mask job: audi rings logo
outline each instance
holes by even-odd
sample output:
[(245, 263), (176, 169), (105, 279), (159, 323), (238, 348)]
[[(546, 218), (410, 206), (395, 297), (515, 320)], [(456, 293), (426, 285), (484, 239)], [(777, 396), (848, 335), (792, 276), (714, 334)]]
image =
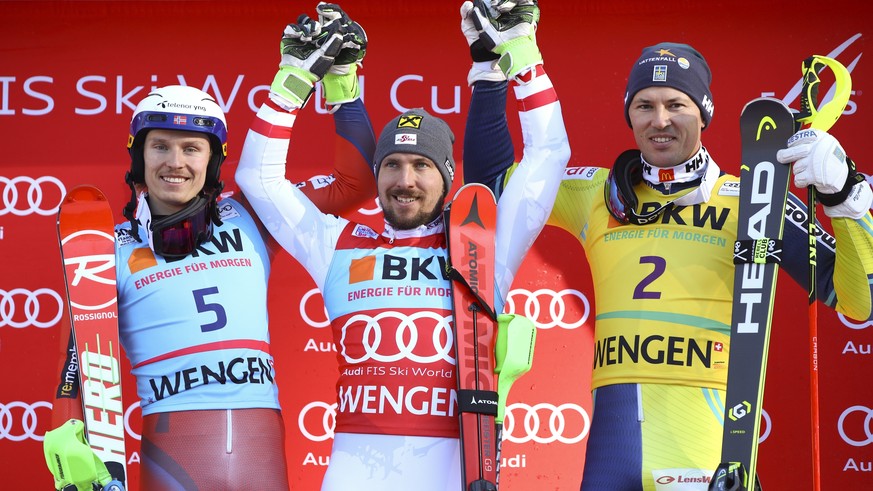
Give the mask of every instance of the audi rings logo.
[(21, 288), (17, 288), (7, 291), (0, 288), (0, 327), (24, 328), (30, 326), (41, 328), (47, 328), (55, 325), (61, 318), (63, 314), (63, 301), (60, 295), (51, 289), (43, 288), (32, 291)]
[[(132, 418), (132, 414), (141, 408), (139, 399), (128, 406), (124, 413), (124, 425), (127, 435), (138, 441), (141, 441), (142, 414), (139, 414)], [(135, 429), (131, 424), (131, 420), (139, 428)]]
[(41, 428), (38, 435), (38, 424), (37, 409), (44, 408), (48, 410), (44, 413), (46, 417), (45, 421), (50, 421), (51, 403), (44, 401), (37, 401), (33, 403), (27, 403), (18, 401), (6, 403), (0, 403), (0, 440), (6, 439), (13, 441), (20, 441), (31, 439), (38, 441), (43, 441), (46, 429)]
[(585, 409), (575, 403), (565, 403), (557, 406), (547, 403), (539, 403), (532, 406), (522, 403), (513, 403), (506, 408), (503, 431), (503, 439), (516, 443), (526, 443), (532, 441), (543, 444), (557, 442), (568, 444), (578, 443), (586, 437), (590, 428), (590, 418)]
[(761, 416), (761, 420), (760, 424), (761, 428), (758, 442), (760, 444), (764, 442), (769, 436), (771, 432), (772, 426), (772, 422), (770, 417), (766, 410), (762, 409)]
[(320, 401), (313, 401), (305, 406), (301, 411), (298, 417), (298, 426), (301, 433), (310, 441), (319, 442), (328, 440), (333, 438), (336, 420), (337, 403), (330, 404)]
[[(455, 361), (451, 354), (454, 341), (450, 319), (429, 311), (423, 311), (408, 315), (393, 311), (379, 312), (375, 317), (364, 314), (354, 314), (343, 324), (340, 345), (341, 353), (348, 363), (355, 364), (370, 360), (385, 363), (408, 359), (420, 364), (437, 362), (443, 360), (454, 365)], [(429, 341), (419, 339), (419, 332), (428, 330), (425, 319), (431, 319), (435, 324)], [(388, 320), (397, 320), (393, 340), (383, 335), (383, 329), (388, 331), (394, 323)]]
[(869, 321), (857, 323), (849, 319), (840, 313), (838, 316), (842, 324), (851, 329), (858, 330), (862, 330), (868, 327), (873, 326), (873, 321)]
[(857, 447), (873, 444), (873, 409), (864, 406), (856, 405), (848, 408), (841, 414), (838, 423), (838, 430), (841, 437), (847, 444)]
[[(317, 288), (313, 288), (308, 291), (301, 299), (299, 306), (299, 312), (302, 319), (310, 326), (316, 328), (321, 328), (328, 327), (330, 323), (320, 290)], [(311, 313), (309, 300), (317, 296), (320, 300), (314, 308), (318, 309), (320, 306), (320, 311), (316, 312), (321, 317), (325, 320), (314, 320), (310, 313)]]
[(21, 176), (10, 178), (0, 176), (0, 186), (2, 186), (2, 206), (0, 206), (0, 216), (10, 213), (17, 216), (24, 216), (35, 213), (44, 216), (55, 215), (66, 192), (64, 185), (59, 179), (51, 176), (44, 176), (36, 178)]
[[(513, 314), (519, 313), (533, 320), (539, 329), (549, 329), (555, 327), (560, 327), (564, 329), (576, 329), (582, 326), (587, 321), (590, 311), (590, 305), (586, 296), (580, 291), (573, 289), (564, 289), (558, 292), (548, 289), (539, 289), (532, 292), (525, 289), (512, 289), (509, 293), (506, 304), (507, 312)], [(541, 319), (541, 314), (544, 310), (541, 302), (548, 302), (548, 315), (545, 320)], [(579, 309), (569, 304), (574, 296), (583, 306)], [(518, 310), (521, 304), (517, 305), (515, 301), (521, 301), (523, 299), (523, 313)], [(576, 310), (582, 310), (580, 314), (575, 314)]]
[[(52, 404), (47, 401), (38, 401), (31, 403), (27, 403), (20, 401), (5, 403), (0, 403), (0, 440), (21, 441), (31, 439), (38, 441), (43, 441), (45, 432), (50, 430)], [(124, 417), (124, 423), (127, 435), (138, 441), (142, 439), (139, 430), (132, 427), (130, 423), (134, 420), (136, 427), (141, 427), (141, 415), (137, 414), (132, 417), (132, 413), (140, 408), (138, 400), (127, 407)], [(45, 410), (37, 414), (37, 410), (41, 408)]]

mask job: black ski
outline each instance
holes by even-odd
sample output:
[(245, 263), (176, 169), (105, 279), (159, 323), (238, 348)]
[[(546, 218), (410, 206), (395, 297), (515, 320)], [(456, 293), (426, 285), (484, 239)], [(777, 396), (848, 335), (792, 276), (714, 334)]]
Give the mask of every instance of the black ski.
[(743, 109), (740, 120), (742, 148), (741, 180), (737, 238), (734, 251), (735, 274), (733, 307), (721, 462), (709, 486), (710, 491), (743, 491), (757, 488), (756, 463), (769, 340), (778, 267), (781, 261), (783, 226), (791, 167), (777, 162), (776, 154), (794, 133), (795, 124), (792, 112), (780, 99), (758, 98), (748, 103)]

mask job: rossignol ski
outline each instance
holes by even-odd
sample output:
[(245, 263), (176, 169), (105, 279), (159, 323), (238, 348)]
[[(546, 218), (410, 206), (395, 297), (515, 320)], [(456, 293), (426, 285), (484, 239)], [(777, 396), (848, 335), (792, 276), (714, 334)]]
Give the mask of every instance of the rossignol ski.
[(456, 358), (457, 393), (460, 422), (461, 472), (464, 491), (496, 491), (498, 478), (498, 438), (495, 418), (498, 413), (498, 399), (495, 369), (496, 316), (491, 305), (495, 294), (494, 275), (496, 204), (493, 193), (485, 185), (472, 183), (462, 187), (445, 210), (446, 237), (449, 248), (448, 272), (452, 282), (452, 294), (454, 325), (454, 343)]
[(100, 190), (91, 186), (79, 186), (70, 190), (61, 203), (58, 216), (58, 233), (66, 283), (67, 300), (78, 359), (82, 402), (87, 441), (94, 452), (106, 465), (113, 479), (104, 489), (109, 490), (121, 490), (126, 477), (126, 459), (124, 413), (121, 382), (121, 356), (118, 328), (114, 222), (110, 205)]
[(734, 251), (735, 275), (728, 372), (721, 462), (709, 486), (710, 490), (735, 491), (757, 489), (756, 462), (769, 340), (778, 268), (781, 261), (783, 227), (790, 174), (790, 167), (777, 162), (776, 154), (794, 133), (795, 123), (791, 110), (780, 100), (772, 98), (758, 98), (748, 103), (741, 113), (740, 122), (742, 149), (738, 227)]

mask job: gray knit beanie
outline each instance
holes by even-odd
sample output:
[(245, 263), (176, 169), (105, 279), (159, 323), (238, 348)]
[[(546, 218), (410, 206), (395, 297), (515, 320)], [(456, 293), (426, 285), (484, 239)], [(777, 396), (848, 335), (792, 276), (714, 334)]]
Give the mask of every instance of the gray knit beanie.
[(451, 190), (455, 167), (453, 151), (454, 136), (448, 124), (443, 120), (430, 114), (421, 108), (415, 108), (407, 111), (391, 120), (384, 128), (380, 135), (376, 145), (373, 164), (376, 177), (378, 177), (382, 160), (387, 156), (393, 153), (411, 153), (421, 155), (430, 159), (435, 163), (443, 178), (447, 190)]
[(664, 86), (674, 88), (688, 95), (699, 108), (705, 129), (709, 124), (714, 111), (714, 107), (710, 90), (711, 72), (703, 56), (691, 46), (686, 44), (663, 42), (644, 49), (631, 70), (628, 80), (625, 98), (625, 115), (628, 125), (631, 125), (628, 110), (631, 102), (636, 93), (645, 88), (656, 86)]

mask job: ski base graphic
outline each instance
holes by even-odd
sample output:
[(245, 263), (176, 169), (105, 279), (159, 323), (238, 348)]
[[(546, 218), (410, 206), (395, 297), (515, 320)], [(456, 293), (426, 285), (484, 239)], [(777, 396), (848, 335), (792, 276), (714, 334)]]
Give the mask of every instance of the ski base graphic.
[(67, 300), (78, 359), (81, 393), (87, 440), (93, 451), (105, 464), (114, 479), (124, 482), (126, 475), (126, 460), (124, 413), (121, 382), (121, 354), (119, 341), (116, 284), (114, 221), (110, 205), (101, 191), (91, 186), (78, 186), (69, 191), (60, 205), (57, 225), (66, 282)]
[(499, 444), (495, 418), (498, 412), (498, 400), (495, 367), (496, 318), (491, 306), (495, 294), (494, 265), (496, 217), (496, 201), (490, 189), (480, 184), (467, 184), (459, 190), (445, 212), (446, 231), (449, 247), (449, 275), (452, 280), (453, 318), (460, 419), (461, 465), (464, 491), (496, 491), (499, 467), (498, 454)]
[(748, 103), (743, 109), (740, 120), (742, 148), (741, 180), (737, 238), (734, 251), (735, 272), (733, 306), (721, 462), (709, 486), (709, 490), (734, 491), (757, 489), (756, 463), (768, 350), (777, 275), (781, 257), (783, 228), (790, 173), (790, 167), (777, 161), (776, 152), (784, 147), (794, 132), (794, 117), (789, 108), (779, 99), (759, 98)]

